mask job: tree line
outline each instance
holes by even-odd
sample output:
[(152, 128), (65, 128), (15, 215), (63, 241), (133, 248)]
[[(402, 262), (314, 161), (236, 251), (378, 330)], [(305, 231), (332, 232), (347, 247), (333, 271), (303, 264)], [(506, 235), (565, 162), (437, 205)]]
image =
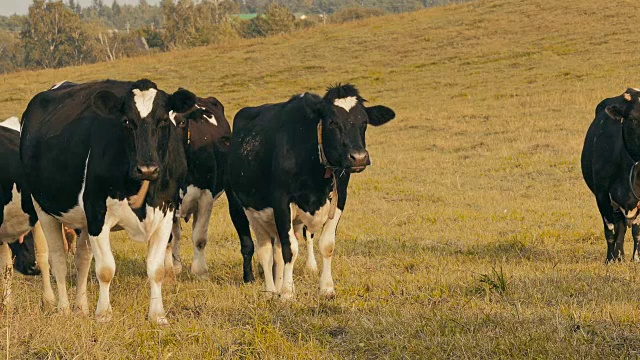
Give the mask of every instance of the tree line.
[(139, 0), (138, 5), (121, 5), (115, 0), (108, 6), (101, 0), (93, 0), (91, 5), (82, 8), (76, 0), (33, 0), (27, 15), (0, 16), (0, 74), (23, 69), (54, 68), (113, 60), (153, 52), (170, 51), (174, 49), (208, 45), (238, 38), (264, 37), (327, 23), (338, 23), (380, 15), (390, 12), (405, 12), (464, 0), (225, 0), (163, 0), (157, 5), (151, 5), (145, 0)]

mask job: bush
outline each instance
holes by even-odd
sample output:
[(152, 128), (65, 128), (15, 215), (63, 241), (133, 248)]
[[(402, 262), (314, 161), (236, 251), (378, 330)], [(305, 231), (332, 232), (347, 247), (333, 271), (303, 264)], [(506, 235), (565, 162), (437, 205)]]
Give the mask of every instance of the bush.
[(285, 7), (275, 3), (272, 3), (262, 15), (250, 20), (243, 34), (246, 37), (263, 37), (271, 35), (281, 34), (291, 32), (295, 27), (295, 16)]
[(334, 13), (329, 16), (329, 22), (334, 23), (342, 23), (373, 17), (384, 15), (385, 11), (381, 9), (375, 8), (350, 7), (352, 8), (344, 8)]

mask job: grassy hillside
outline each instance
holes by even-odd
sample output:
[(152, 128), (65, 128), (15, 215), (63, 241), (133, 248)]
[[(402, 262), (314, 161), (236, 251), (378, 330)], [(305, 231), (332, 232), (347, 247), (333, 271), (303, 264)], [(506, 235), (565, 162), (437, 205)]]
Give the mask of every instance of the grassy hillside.
[[(229, 120), (243, 106), (286, 100), (293, 93), (322, 90), (335, 82), (354, 82), (372, 104), (385, 104), (397, 110), (397, 120), (381, 128), (368, 128), (368, 143), (374, 166), (353, 178), (347, 209), (339, 228), (334, 268), (338, 297), (330, 302), (316, 296), (318, 275), (304, 274), (304, 244), (296, 268), (296, 301), (287, 305), (263, 299), (260, 283), (242, 286), (240, 249), (222, 200), (216, 206), (208, 252), (211, 281), (200, 282), (185, 273), (163, 292), (172, 326), (158, 329), (145, 321), (148, 298), (144, 261), (145, 247), (114, 235), (117, 269), (111, 292), (115, 320), (105, 325), (83, 318), (41, 313), (39, 279), (17, 278), (14, 287), (19, 307), (4, 320), (10, 325), (10, 352), (14, 358), (193, 358), (198, 357), (329, 358), (494, 358), (498, 357), (575, 358), (634, 357), (640, 352), (639, 266), (628, 262), (605, 267), (605, 243), (595, 202), (580, 177), (579, 156), (583, 138), (597, 102), (640, 83), (640, 46), (633, 26), (640, 21), (640, 3), (633, 1), (487, 0), (341, 25), (322, 27), (283, 36), (76, 68), (12, 74), (0, 78), (0, 118), (20, 114), (33, 94), (60, 80), (84, 81), (107, 78), (130, 79), (149, 77), (169, 91), (182, 86), (203, 95), (215, 95), (225, 104)], [(94, 279), (90, 286), (90, 306), (96, 305), (98, 286)], [(189, 246), (183, 246), (185, 262), (190, 263)]]

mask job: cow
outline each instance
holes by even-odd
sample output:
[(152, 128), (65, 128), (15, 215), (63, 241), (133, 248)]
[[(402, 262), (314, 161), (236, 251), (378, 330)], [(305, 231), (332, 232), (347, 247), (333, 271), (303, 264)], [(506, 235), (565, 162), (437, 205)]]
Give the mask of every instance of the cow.
[(640, 239), (640, 220), (638, 213), (640, 190), (640, 120), (640, 89), (629, 88), (621, 95), (603, 100), (596, 108), (595, 117), (586, 134), (581, 156), (581, 165), (583, 178), (594, 196), (603, 222), (605, 238), (607, 242), (606, 263), (624, 260), (624, 250), (623, 245), (627, 227), (631, 227), (634, 243), (632, 261), (640, 261), (638, 246)]
[(228, 160), (226, 189), (231, 217), (240, 239), (245, 283), (254, 280), (250, 262), (254, 248), (249, 229), (253, 229), (256, 237), (257, 255), (265, 276), (265, 291), (286, 300), (294, 297), (293, 268), (298, 252), (298, 239), (301, 239), (304, 226), (311, 233), (320, 234), (319, 246), (323, 259), (323, 268), (320, 280), (320, 294), (329, 297), (336, 296), (330, 267), (335, 244), (335, 232), (346, 203), (348, 184), (351, 174), (363, 171), (371, 162), (366, 148), (365, 133), (368, 124), (380, 126), (395, 118), (393, 110), (384, 106), (367, 107), (355, 86), (348, 84), (330, 87), (323, 97), (308, 92), (295, 96), (285, 102), (241, 109), (235, 116)]
[(77, 286), (75, 304), (77, 311), (87, 315), (89, 311), (86, 290), (91, 254), (95, 259), (95, 267), (100, 289), (95, 315), (98, 322), (106, 322), (112, 318), (112, 310), (109, 297), (109, 287), (115, 273), (115, 263), (110, 244), (110, 231), (120, 227), (135, 241), (148, 243), (147, 266), (150, 288), (149, 320), (162, 325), (168, 324), (163, 306), (161, 289), (164, 276), (164, 259), (171, 231), (174, 211), (177, 205), (177, 195), (186, 175), (186, 158), (175, 127), (170, 120), (169, 111), (185, 112), (195, 105), (195, 94), (183, 89), (169, 95), (147, 78), (133, 82), (108, 80), (60, 87), (37, 94), (29, 103), (22, 117), (20, 153), (28, 185), (32, 191), (33, 203), (49, 246), (51, 267), (58, 287), (58, 311), (67, 314), (70, 310), (65, 278), (67, 270), (62, 237), (59, 227), (61, 223), (80, 231), (76, 247)]
[[(31, 230), (37, 221), (37, 216), (31, 202), (31, 195), (25, 182), (25, 178), (19, 155), (20, 125), (18, 117), (12, 117), (0, 123), (0, 176), (0, 271), (4, 271), (5, 267), (12, 262), (15, 270), (25, 275), (37, 275), (41, 273), (37, 263), (44, 272), (43, 277), (48, 276), (48, 267), (46, 242), (40, 235), (32, 236)], [(50, 282), (43, 281), (43, 292), (52, 292)], [(35, 240), (39, 240), (36, 245)]]
[(183, 140), (187, 161), (186, 190), (182, 192), (180, 208), (176, 213), (172, 234), (172, 261), (165, 267), (174, 269), (175, 273), (179, 273), (182, 268), (180, 249), (181, 231), (179, 218), (183, 218), (187, 221), (193, 215), (192, 232), (192, 237), (194, 256), (190, 271), (199, 278), (207, 278), (208, 272), (205, 256), (205, 248), (208, 238), (208, 228), (214, 202), (221, 194), (224, 189), (224, 170), (231, 132), (231, 128), (224, 114), (224, 107), (220, 101), (214, 97), (203, 98), (197, 97), (195, 108), (186, 113), (171, 113), (171, 117), (178, 128), (178, 132)]

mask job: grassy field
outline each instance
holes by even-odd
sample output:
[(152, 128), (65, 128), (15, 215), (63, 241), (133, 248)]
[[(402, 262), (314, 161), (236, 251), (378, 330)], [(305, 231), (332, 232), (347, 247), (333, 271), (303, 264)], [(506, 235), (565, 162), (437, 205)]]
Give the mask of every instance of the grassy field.
[[(640, 22), (640, 3), (633, 1), (486, 0), (341, 25), (320, 27), (287, 35), (76, 68), (12, 74), (0, 77), (0, 119), (21, 113), (32, 95), (61, 80), (84, 81), (107, 78), (136, 79), (147, 76), (169, 91), (182, 86), (203, 95), (215, 95), (225, 104), (229, 120), (243, 106), (286, 100), (292, 94), (307, 91), (321, 92), (329, 84), (352, 81), (372, 104), (384, 104), (397, 110), (397, 121), (368, 131), (368, 143), (374, 166), (353, 178), (347, 208), (339, 227), (334, 269), (338, 297), (330, 302), (317, 296), (318, 275), (304, 273), (304, 243), (296, 268), (296, 299), (291, 305), (265, 299), (261, 293), (262, 283), (242, 285), (240, 249), (222, 198), (215, 207), (207, 253), (210, 264), (210, 281), (199, 281), (184, 272), (175, 284), (164, 287), (164, 300), (172, 326), (159, 328), (145, 321), (149, 294), (144, 263), (145, 247), (114, 235), (117, 269), (111, 289), (114, 321), (100, 325), (93, 320), (41, 311), (39, 279), (15, 277), (13, 286), (18, 307), (0, 320), (0, 352), (6, 352), (5, 327), (9, 327), (11, 358), (316, 358), (635, 358), (640, 352), (640, 266), (629, 262), (605, 266), (605, 242), (595, 202), (580, 176), (579, 155), (584, 135), (598, 101), (640, 84), (640, 47), (634, 24)], [(96, 305), (98, 286), (92, 274), (90, 305)], [(190, 265), (190, 246), (183, 246), (185, 265)]]

